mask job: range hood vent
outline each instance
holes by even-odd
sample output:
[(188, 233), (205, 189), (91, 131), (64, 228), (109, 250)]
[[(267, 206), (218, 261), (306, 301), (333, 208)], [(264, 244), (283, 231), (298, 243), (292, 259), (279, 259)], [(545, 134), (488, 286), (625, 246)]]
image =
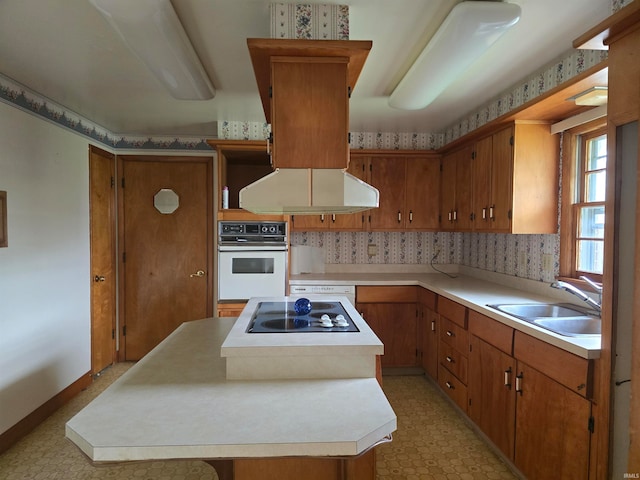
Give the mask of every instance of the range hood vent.
[(256, 214), (335, 214), (353, 213), (379, 207), (379, 193), (377, 189), (341, 169), (286, 168), (288, 169), (277, 169), (272, 173), (243, 188), (239, 195), (240, 207)]

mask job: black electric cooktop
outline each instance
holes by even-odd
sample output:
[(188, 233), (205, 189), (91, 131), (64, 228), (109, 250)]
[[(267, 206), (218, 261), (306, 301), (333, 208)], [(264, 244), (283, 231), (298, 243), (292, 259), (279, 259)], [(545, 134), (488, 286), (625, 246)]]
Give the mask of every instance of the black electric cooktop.
[[(312, 302), (312, 309), (308, 314), (302, 315), (295, 312), (294, 307), (294, 302), (259, 302), (246, 331), (248, 333), (296, 333), (319, 332), (360, 332), (340, 302)], [(328, 317), (323, 319), (323, 315), (327, 315)]]

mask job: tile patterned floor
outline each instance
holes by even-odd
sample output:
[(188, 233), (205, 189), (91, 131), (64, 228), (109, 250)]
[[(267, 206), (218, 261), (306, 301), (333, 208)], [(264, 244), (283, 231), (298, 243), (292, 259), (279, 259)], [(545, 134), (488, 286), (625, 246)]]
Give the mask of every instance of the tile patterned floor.
[[(398, 417), (398, 428), (392, 443), (378, 447), (377, 480), (451, 480), (512, 479), (516, 478), (509, 470), (473, 432), (427, 380), (421, 376), (384, 376), (384, 389)], [(122, 363), (109, 368), (87, 389), (45, 421), (39, 427), (0, 457), (0, 480), (197, 480), (216, 480), (217, 476), (211, 467), (201, 461), (142, 462), (122, 465), (92, 466), (76, 447), (64, 437), (64, 424), (76, 413), (130, 367), (129, 363)]]

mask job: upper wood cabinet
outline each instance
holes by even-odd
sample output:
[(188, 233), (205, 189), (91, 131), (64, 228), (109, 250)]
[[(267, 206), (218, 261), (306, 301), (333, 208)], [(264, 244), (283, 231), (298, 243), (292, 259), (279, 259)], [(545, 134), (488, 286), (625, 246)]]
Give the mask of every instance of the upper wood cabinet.
[(550, 125), (545, 123), (527, 123), (516, 122), (475, 143), (473, 158), (473, 202), (472, 221), (474, 231), (529, 234), (557, 232), (557, 221), (559, 158), (559, 139), (550, 133)]
[(437, 155), (417, 156), (388, 155), (390, 156), (373, 156), (370, 160), (370, 183), (380, 191), (380, 205), (378, 209), (369, 210), (369, 227), (370, 231), (407, 230), (438, 230), (439, 222), (440, 159)]
[(349, 112), (348, 105), (347, 59), (273, 57), (272, 62), (272, 119), (273, 141), (272, 151), (274, 168), (346, 168), (349, 162), (348, 121)]
[(442, 230), (529, 234), (557, 232), (557, 225), (559, 158), (559, 138), (551, 133), (549, 124), (537, 122), (513, 122), (489, 135), (473, 141), (443, 156), (441, 178), (442, 183), (441, 222)]
[(467, 231), (471, 230), (472, 198), (472, 177), (473, 145), (468, 145), (443, 156), (441, 164), (441, 202), (440, 207), (441, 229), (447, 231)]
[(348, 127), (349, 123), (349, 98), (372, 45), (371, 41), (264, 39), (248, 39), (247, 42), (267, 122), (271, 123), (273, 136), (272, 160), (274, 168), (347, 168), (349, 161)]

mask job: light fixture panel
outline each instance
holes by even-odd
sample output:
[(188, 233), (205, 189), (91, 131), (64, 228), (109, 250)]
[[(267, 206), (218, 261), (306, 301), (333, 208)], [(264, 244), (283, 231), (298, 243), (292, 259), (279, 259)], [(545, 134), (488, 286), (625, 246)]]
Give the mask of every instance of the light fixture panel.
[(456, 4), (441, 26), (389, 97), (389, 105), (395, 108), (407, 110), (423, 109), (431, 103), (509, 29), (518, 22), (521, 12), (520, 5), (502, 2), (482, 1), (468, 1)]

